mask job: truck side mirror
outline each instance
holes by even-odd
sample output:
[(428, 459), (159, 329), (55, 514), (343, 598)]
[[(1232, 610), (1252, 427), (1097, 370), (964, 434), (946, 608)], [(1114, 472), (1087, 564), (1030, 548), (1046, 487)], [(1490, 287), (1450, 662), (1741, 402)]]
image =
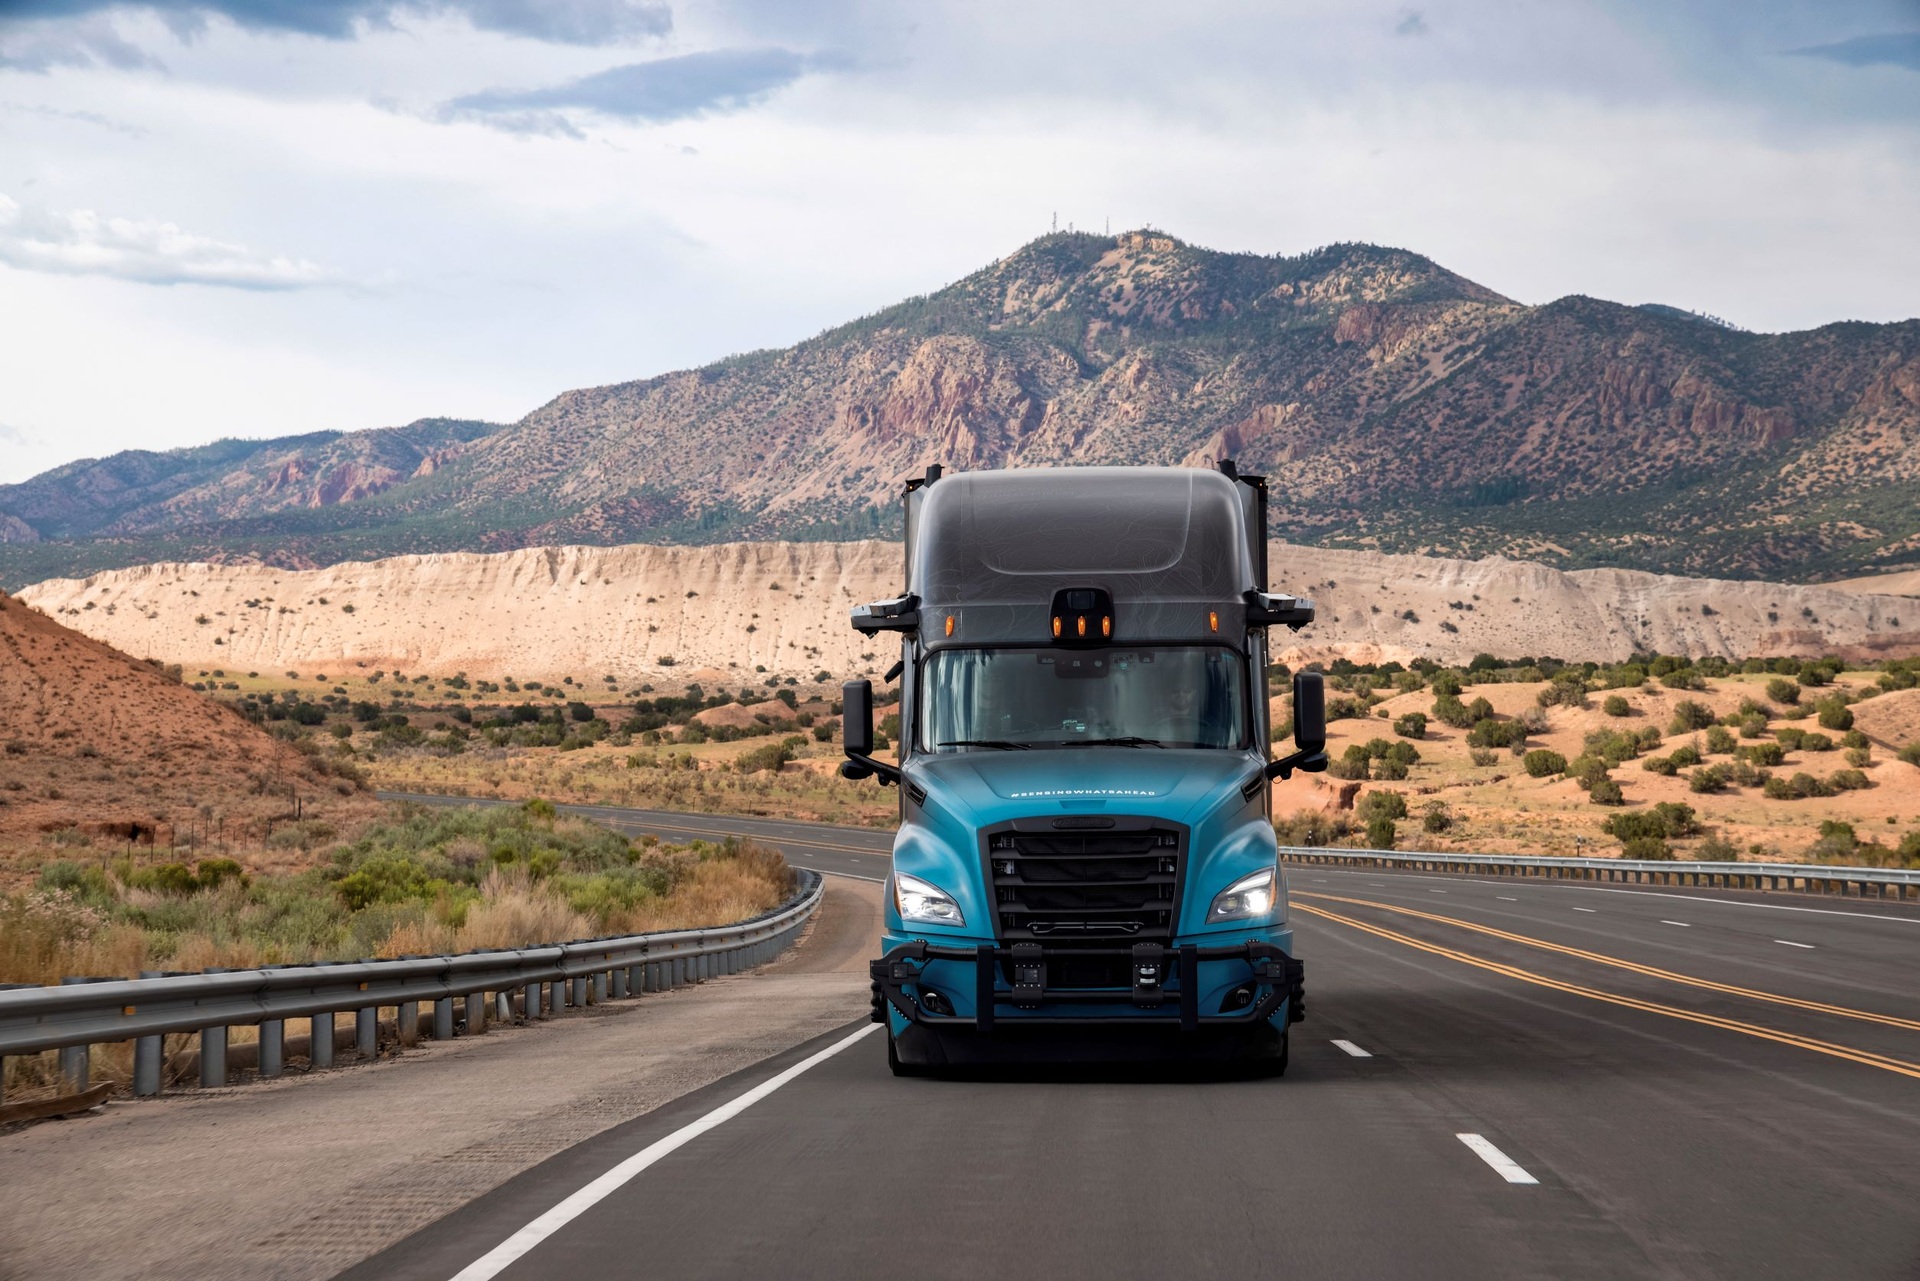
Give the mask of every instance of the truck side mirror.
[(870, 756), (873, 748), (872, 709), (872, 686), (869, 680), (861, 679), (843, 683), (842, 744), (847, 755), (854, 757)]
[(1294, 730), (1295, 741), (1302, 752), (1317, 753), (1324, 749), (1327, 738), (1324, 684), (1322, 675), (1317, 672), (1303, 671), (1293, 674), (1292, 681)]

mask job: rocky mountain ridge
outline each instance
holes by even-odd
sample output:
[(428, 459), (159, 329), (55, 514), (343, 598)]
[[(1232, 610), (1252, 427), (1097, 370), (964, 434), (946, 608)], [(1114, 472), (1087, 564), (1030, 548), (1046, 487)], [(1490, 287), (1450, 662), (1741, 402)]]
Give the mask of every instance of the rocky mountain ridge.
[[(957, 283), (794, 345), (631, 383), (566, 392), (509, 427), (461, 441), (441, 463), (396, 482), (343, 487), (333, 504), (274, 506), (271, 486), (224, 507), (195, 500), (152, 517), (119, 516), (115, 543), (0, 550), (0, 574), (17, 580), (142, 560), (253, 556), (279, 564), (316, 564), (409, 551), (500, 550), (557, 543), (688, 542), (893, 536), (900, 480), (937, 461), (951, 468), (1119, 463), (1206, 464), (1226, 455), (1273, 480), (1275, 535), (1332, 547), (1539, 559), (1564, 568), (1615, 566), (1726, 577), (1835, 578), (1920, 565), (1920, 322), (1835, 324), (1802, 333), (1754, 334), (1666, 305), (1630, 307), (1576, 295), (1537, 307), (1516, 303), (1408, 251), (1347, 243), (1292, 257), (1218, 253), (1144, 230), (1115, 236), (1051, 234)], [(0, 488), (0, 509), (54, 539), (47, 526)]]

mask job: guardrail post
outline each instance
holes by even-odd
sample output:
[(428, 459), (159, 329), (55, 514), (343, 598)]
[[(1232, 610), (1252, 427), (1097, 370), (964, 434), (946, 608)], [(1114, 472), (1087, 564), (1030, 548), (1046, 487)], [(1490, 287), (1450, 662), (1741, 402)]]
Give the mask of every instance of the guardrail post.
[(267, 1019), (258, 1024), (257, 1071), (260, 1078), (269, 1079), (281, 1076), (284, 1069), (284, 1019)]
[(419, 1008), (417, 1000), (411, 1000), (401, 1003), (396, 1010), (396, 1031), (398, 1040), (403, 1047), (410, 1047), (417, 1044), (419, 1033)]
[(363, 1007), (356, 1011), (356, 1051), (363, 1058), (371, 1059), (377, 1056), (378, 1044), (378, 1007)]
[(585, 976), (577, 976), (571, 982), (571, 989), (569, 993), (569, 1002), (575, 1006), (583, 1006), (587, 1004), (587, 981)]
[[(134, 1044), (134, 1068), (133, 1091), (135, 1097), (157, 1097), (162, 1090), (162, 1067), (164, 1052), (164, 1036), (154, 1035), (136, 1038)], [(163, 977), (164, 971), (140, 971), (139, 978), (146, 979)], [(4, 1073), (0, 1072), (0, 1081)]]
[(494, 993), (494, 1020), (503, 1025), (510, 1025), (514, 1019), (512, 994), (511, 990), (503, 988)]
[(564, 979), (557, 979), (550, 982), (548, 986), (548, 1007), (551, 1013), (556, 1016), (565, 1010), (568, 1005), (568, 982)]
[(485, 1031), (485, 1003), (484, 992), (472, 992), (465, 995), (463, 1029), (465, 1035), (479, 1035)]
[(610, 974), (606, 971), (596, 971), (591, 977), (591, 1002), (597, 1004), (603, 1003), (608, 999)]
[(334, 1060), (335, 1017), (332, 1011), (313, 1014), (310, 1020), (309, 1059), (310, 1069), (332, 1068)]
[(542, 1002), (543, 984), (536, 981), (527, 984), (525, 988), (524, 1001), (525, 1018), (530, 1021), (544, 1017)]
[(630, 967), (616, 967), (610, 974), (613, 999), (626, 999), (631, 993), (631, 976), (632, 972)]
[(434, 1000), (433, 1027), (433, 1038), (440, 1041), (451, 1041), (454, 1036), (454, 1001), (452, 997), (444, 997)]
[(199, 1084), (205, 1088), (223, 1087), (228, 1084), (227, 1057), (228, 1029), (224, 1026), (202, 1028), (200, 1034)]

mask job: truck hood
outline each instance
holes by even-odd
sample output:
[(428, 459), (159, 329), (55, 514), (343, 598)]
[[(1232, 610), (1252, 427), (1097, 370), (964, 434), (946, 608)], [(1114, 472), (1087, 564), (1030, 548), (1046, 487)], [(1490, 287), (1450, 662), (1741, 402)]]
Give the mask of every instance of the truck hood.
[(1265, 762), (1253, 753), (1117, 747), (998, 752), (989, 750), (913, 758), (905, 779), (925, 791), (925, 800), (909, 807), (895, 843), (895, 867), (929, 881), (956, 897), (968, 922), (967, 937), (992, 938), (993, 907), (985, 885), (978, 831), (1010, 819), (1048, 815), (1108, 813), (1155, 817), (1187, 825), (1191, 834), (1179, 933), (1199, 931), (1213, 895), (1237, 878), (1275, 862), (1275, 838), (1258, 793), (1251, 802), (1241, 792)]

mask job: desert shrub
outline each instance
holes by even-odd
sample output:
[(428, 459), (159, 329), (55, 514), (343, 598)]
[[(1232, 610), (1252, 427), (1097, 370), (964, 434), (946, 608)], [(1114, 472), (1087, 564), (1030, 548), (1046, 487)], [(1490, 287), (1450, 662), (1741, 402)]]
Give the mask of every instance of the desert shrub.
[(1799, 749), (1806, 735), (1807, 731), (1796, 726), (1785, 726), (1775, 731), (1776, 741), (1789, 751)]
[[(1835, 790), (1824, 781), (1804, 772), (1798, 772), (1785, 780), (1773, 779), (1765, 786), (1764, 795), (1781, 799), (1801, 799), (1832, 796)], [(1777, 790), (1773, 785), (1777, 783), (1781, 785)]]
[(1432, 717), (1453, 728), (1467, 728), (1473, 724), (1474, 720), (1467, 707), (1456, 695), (1447, 694), (1436, 698), (1431, 708)]
[(1402, 738), (1419, 740), (1425, 737), (1428, 721), (1427, 715), (1419, 712), (1409, 712), (1397, 718), (1393, 724), (1394, 733)]
[(1472, 763), (1476, 766), (1484, 767), (1496, 764), (1499, 759), (1498, 753), (1492, 749), (1475, 748), (1470, 750), (1469, 755)]
[(1661, 756), (1648, 756), (1642, 760), (1642, 767), (1645, 771), (1659, 775), (1669, 777), (1677, 775), (1679, 766), (1669, 757)]
[(1801, 737), (1799, 745), (1800, 750), (1808, 752), (1824, 752), (1834, 750), (1836, 745), (1832, 739), (1825, 734), (1815, 733), (1806, 733)]
[(1481, 719), (1471, 727), (1467, 740), (1469, 745), (1475, 747), (1511, 747), (1525, 742), (1528, 732), (1527, 726), (1519, 720), (1507, 720)]
[(1588, 686), (1578, 669), (1564, 669), (1536, 694), (1536, 702), (1540, 707), (1565, 706), (1582, 708), (1587, 705)]
[(1696, 768), (1689, 777), (1690, 790), (1696, 793), (1716, 793), (1725, 791), (1730, 781), (1729, 773), (1717, 764)]
[(1603, 823), (1603, 830), (1623, 841), (1649, 836), (1673, 839), (1694, 835), (1700, 830), (1697, 815), (1691, 806), (1673, 802), (1661, 802), (1648, 810), (1627, 812), (1612, 816)]
[(1737, 786), (1748, 787), (1763, 786), (1771, 777), (1770, 772), (1745, 760), (1734, 760), (1727, 768), (1732, 779)]
[(1354, 744), (1347, 747), (1341, 757), (1330, 762), (1327, 772), (1333, 777), (1348, 780), (1365, 780), (1371, 777), (1371, 756), (1363, 745)]
[(1704, 704), (1690, 700), (1684, 700), (1676, 705), (1670, 726), (1669, 732), (1679, 734), (1704, 729), (1716, 722), (1712, 710)]
[(1700, 764), (1702, 757), (1698, 750), (1693, 745), (1688, 744), (1675, 748), (1668, 758), (1677, 767), (1689, 767)]
[(1454, 822), (1450, 809), (1444, 802), (1437, 800), (1428, 802), (1423, 808), (1422, 827), (1427, 834), (1439, 834), (1450, 830)]
[(1828, 670), (1821, 664), (1809, 664), (1801, 669), (1796, 678), (1799, 685), (1810, 688), (1822, 687), (1830, 683), (1831, 676)]
[(1568, 762), (1564, 771), (1567, 776), (1577, 781), (1584, 787), (1591, 788), (1595, 783), (1609, 775), (1609, 764), (1603, 759), (1595, 756), (1583, 754)]
[(1331, 815), (1311, 810), (1301, 810), (1288, 817), (1277, 817), (1274, 822), (1277, 840), (1283, 845), (1297, 847), (1326, 847), (1353, 834), (1352, 821), (1345, 815)]
[(1467, 712), (1472, 723), (1476, 723), (1494, 716), (1494, 710), (1490, 702), (1485, 697), (1479, 696), (1467, 705)]
[(1666, 840), (1657, 836), (1641, 836), (1624, 841), (1621, 856), (1627, 859), (1653, 861), (1664, 861), (1673, 859), (1673, 852)]
[(1914, 742), (1903, 746), (1898, 753), (1898, 758), (1908, 764), (1920, 766), (1920, 742)]
[(1592, 803), (1611, 806), (1621, 805), (1625, 803), (1624, 793), (1618, 782), (1604, 775), (1594, 781), (1588, 788), (1589, 798)]
[(1368, 848), (1383, 850), (1390, 850), (1395, 848), (1397, 836), (1395, 821), (1387, 818), (1376, 818), (1368, 822), (1366, 826)]
[(1737, 741), (1725, 726), (1716, 725), (1708, 728), (1706, 735), (1706, 751), (1711, 754), (1725, 755), (1733, 752)]
[(1816, 705), (1819, 725), (1824, 729), (1839, 731), (1852, 730), (1854, 722), (1853, 713), (1846, 704), (1837, 700), (1823, 700)]
[(1395, 820), (1407, 817), (1409, 811), (1403, 793), (1391, 790), (1369, 791), (1356, 806), (1356, 813), (1362, 821), (1370, 823), (1379, 818)]
[(771, 742), (749, 750), (736, 759), (735, 768), (742, 773), (753, 773), (765, 771), (777, 772), (787, 763), (794, 759), (794, 750), (788, 741), (776, 743)]
[(1794, 793), (1787, 781), (1776, 777), (1769, 777), (1762, 783), (1762, 795), (1769, 799), (1783, 800), (1794, 799)]
[(1844, 756), (1850, 767), (1863, 768), (1872, 765), (1872, 753), (1867, 747), (1845, 749)]
[(1639, 755), (1642, 747), (1641, 741), (1636, 735), (1619, 731), (1600, 730), (1588, 733), (1583, 740), (1583, 753), (1597, 756), (1613, 764), (1618, 764)]
[(1374, 778), (1384, 781), (1403, 781), (1408, 777), (1409, 769), (1407, 763), (1395, 758), (1386, 758), (1372, 762), (1371, 771)]
[(1457, 698), (1465, 688), (1458, 673), (1451, 671), (1442, 671), (1434, 674), (1430, 682), (1430, 688), (1437, 698), (1450, 696)]
[(1625, 717), (1630, 715), (1632, 710), (1631, 705), (1625, 697), (1616, 694), (1607, 696), (1603, 701), (1602, 708), (1604, 714), (1613, 717)]
[(1562, 754), (1548, 749), (1535, 749), (1526, 753), (1522, 759), (1522, 765), (1529, 776), (1539, 778), (1562, 773), (1567, 769), (1567, 760)]
[(1697, 849), (1694, 856), (1701, 861), (1720, 862), (1739, 862), (1740, 848), (1725, 837), (1718, 828), (1710, 832)]
[(1843, 747), (1850, 749), (1866, 749), (1870, 747), (1870, 741), (1865, 734), (1856, 729), (1849, 729), (1842, 736), (1840, 741)]
[(1864, 790), (1872, 785), (1865, 773), (1857, 769), (1849, 768), (1836, 771), (1827, 780), (1829, 786), (1838, 791)]
[(1739, 730), (1741, 738), (1759, 738), (1767, 732), (1768, 720), (1764, 715), (1756, 714), (1746, 714), (1739, 720)]
[(1767, 697), (1775, 703), (1785, 705), (1797, 704), (1800, 696), (1800, 687), (1791, 681), (1777, 677), (1768, 681), (1766, 687)]
[(1706, 681), (1699, 673), (1688, 670), (1676, 670), (1660, 677), (1661, 683), (1672, 690), (1697, 691), (1706, 689)]
[(1786, 745), (1780, 742), (1747, 744), (1739, 748), (1736, 754), (1738, 759), (1760, 766), (1777, 766), (1783, 763), (1787, 750)]

